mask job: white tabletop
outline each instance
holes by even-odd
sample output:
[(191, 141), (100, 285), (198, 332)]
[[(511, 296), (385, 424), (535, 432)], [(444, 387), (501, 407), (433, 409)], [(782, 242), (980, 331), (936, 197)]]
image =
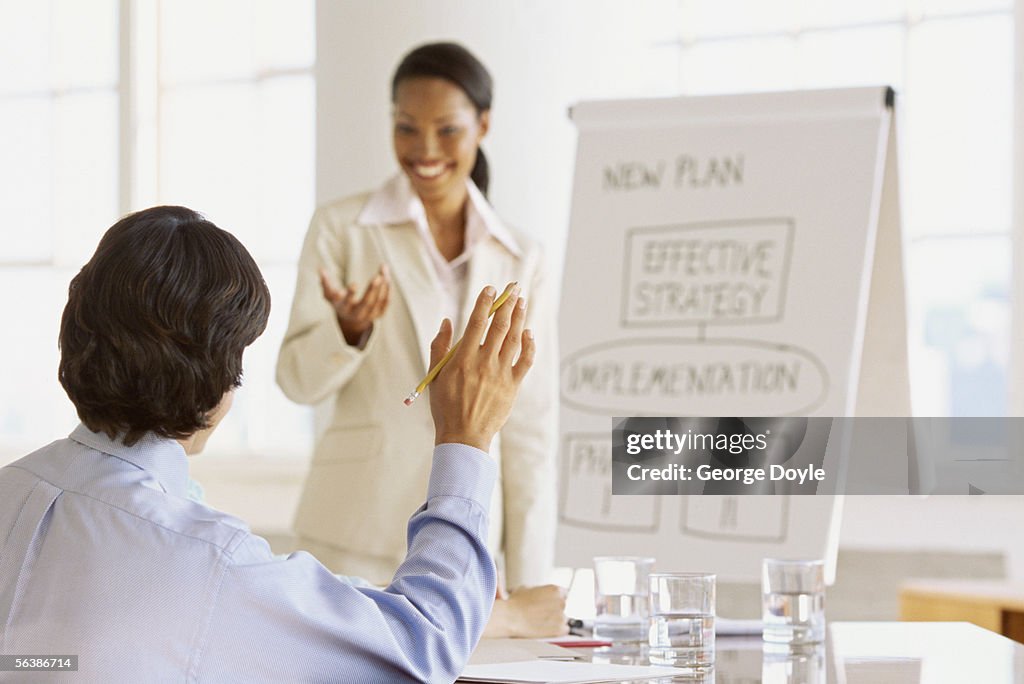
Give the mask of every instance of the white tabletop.
[[(969, 623), (934, 622), (836, 622), (829, 625), (827, 643), (798, 653), (766, 653), (758, 637), (721, 637), (717, 639), (715, 668), (713, 673), (696, 678), (646, 681), (662, 684), (681, 682), (709, 684), (879, 684), (1024, 684), (1024, 645)], [(644, 655), (617, 652), (613, 649), (576, 649), (594, 662), (633, 664), (647, 663)]]

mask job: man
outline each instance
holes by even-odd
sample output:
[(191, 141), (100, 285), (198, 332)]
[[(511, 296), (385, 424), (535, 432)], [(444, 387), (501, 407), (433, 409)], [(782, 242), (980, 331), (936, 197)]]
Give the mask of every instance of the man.
[[(280, 558), (241, 521), (188, 499), (188, 457), (199, 452), (230, 407), (232, 392), (241, 383), (242, 351), (266, 328), (270, 295), (253, 258), (235, 238), (185, 207), (157, 207), (126, 216), (107, 231), (93, 256), (72, 281), (60, 331), (60, 380), (83, 422), (68, 436), (0, 470), (0, 654), (79, 655), (79, 672), (67, 675), (72, 682), (198, 681), (203, 682), (306, 681), (364, 682), (451, 681), (460, 673), (486, 624), (496, 588), (495, 568), (486, 548), (487, 512), (496, 469), (485, 450), (507, 416), (519, 385), (535, 357), (532, 335), (523, 329), (525, 310), (512, 296), (486, 325), (495, 290), (488, 286), (477, 299), (462, 345), (429, 390), (437, 444), (425, 503), (409, 520), (408, 555), (389, 586), (375, 590), (335, 576), (304, 551)], [(452, 326), (446, 319), (431, 346), (432, 366), (452, 344)], [(403, 419), (398, 400), (394, 420)]]

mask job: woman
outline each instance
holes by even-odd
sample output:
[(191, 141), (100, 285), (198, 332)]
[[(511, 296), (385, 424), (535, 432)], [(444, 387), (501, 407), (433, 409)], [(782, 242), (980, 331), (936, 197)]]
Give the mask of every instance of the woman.
[[(290, 323), (278, 357), (277, 380), (287, 397), (304, 404), (328, 403), (329, 423), (319, 438), (294, 525), (301, 544), (336, 571), (386, 583), (405, 554), (405, 519), (417, 507), (430, 467), (419, 455), (432, 439), (429, 409), (422, 400), (407, 409), (401, 402), (427, 372), (427, 350), (438, 320), (447, 316), (461, 330), (472, 302), (465, 295), (490, 282), (518, 281), (529, 304), (529, 326), (538, 334), (535, 368), (524, 383), (511, 416), (492, 447), (500, 464), (500, 481), (491, 510), (490, 548), (503, 551), (506, 585), (513, 588), (544, 583), (552, 564), (555, 521), (555, 451), (557, 408), (557, 368), (553, 293), (545, 277), (539, 247), (503, 224), (487, 202), (488, 166), (480, 145), (489, 128), (492, 82), (485, 68), (470, 52), (453, 43), (424, 44), (404, 57), (392, 79), (393, 147), (401, 172), (375, 191), (331, 203), (317, 210), (304, 243)], [(382, 453), (403, 455), (384, 460)]]

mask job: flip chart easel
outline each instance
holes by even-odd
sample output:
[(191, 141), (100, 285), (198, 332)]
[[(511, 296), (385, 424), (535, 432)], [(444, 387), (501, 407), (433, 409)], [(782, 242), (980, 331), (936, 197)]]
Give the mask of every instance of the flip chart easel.
[(571, 111), (580, 133), (560, 312), (561, 413), (559, 565), (588, 566), (593, 556), (617, 553), (656, 555), (662, 569), (717, 571), (722, 579), (754, 580), (764, 556), (836, 557), (841, 497), (789, 496), (611, 496), (611, 419), (615, 416), (805, 416), (910, 415), (893, 91), (887, 87), (865, 88), (581, 103)]

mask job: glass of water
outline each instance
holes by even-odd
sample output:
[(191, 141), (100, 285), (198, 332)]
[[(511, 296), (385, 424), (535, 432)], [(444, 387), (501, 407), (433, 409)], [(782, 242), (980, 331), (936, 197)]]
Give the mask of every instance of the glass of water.
[(766, 644), (789, 645), (803, 645), (823, 642), (825, 637), (825, 591), (824, 562), (820, 560), (792, 560), (764, 559), (762, 569), (762, 600), (763, 637)]
[(712, 574), (672, 573), (652, 573), (649, 579), (650, 624), (648, 638), (650, 663), (687, 668), (697, 671), (712, 668), (715, 658), (715, 608), (716, 576)]
[(654, 558), (629, 556), (594, 557), (596, 615), (594, 626), (594, 638), (610, 640), (616, 645), (639, 646), (646, 643), (648, 610), (647, 589), (648, 577), (654, 565)]

